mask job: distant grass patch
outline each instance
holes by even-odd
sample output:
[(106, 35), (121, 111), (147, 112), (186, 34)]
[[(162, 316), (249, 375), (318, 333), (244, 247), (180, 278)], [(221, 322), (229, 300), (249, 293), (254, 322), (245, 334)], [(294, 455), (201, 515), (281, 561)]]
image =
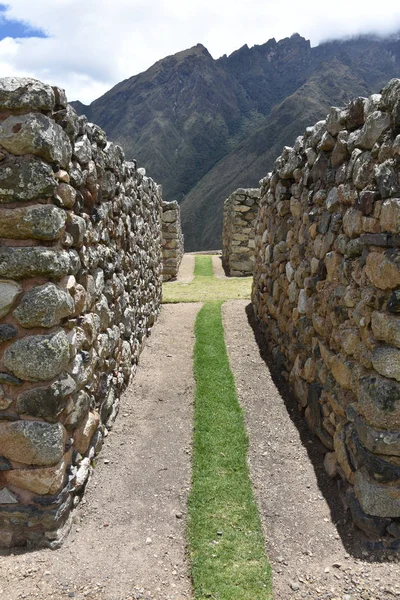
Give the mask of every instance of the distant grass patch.
[(193, 281), (189, 283), (175, 282), (167, 282), (163, 284), (163, 303), (196, 302), (223, 301), (230, 299), (250, 299), (252, 277), (229, 278), (223, 279), (213, 277), (212, 258), (208, 255), (197, 255), (195, 258), (195, 268)]
[[(271, 572), (265, 553), (260, 521), (256, 505), (253, 497), (246, 458), (248, 446), (242, 411), (238, 402), (233, 375), (231, 371), (225, 345), (220, 302), (206, 303), (198, 314), (195, 327), (196, 339), (194, 355), (194, 371), (196, 380), (193, 473), (193, 483), (189, 501), (188, 534), (195, 599), (236, 600), (271, 600)], [(208, 269), (205, 262), (199, 261), (198, 270)]]

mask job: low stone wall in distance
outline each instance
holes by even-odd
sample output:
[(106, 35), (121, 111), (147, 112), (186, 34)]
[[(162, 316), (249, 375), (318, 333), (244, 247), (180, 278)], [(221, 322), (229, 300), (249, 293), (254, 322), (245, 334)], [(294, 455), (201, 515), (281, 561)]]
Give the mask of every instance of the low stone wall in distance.
[(91, 463), (118, 411), (119, 397), (135, 368), (142, 345), (158, 313), (161, 295), (161, 201), (157, 184), (139, 173), (134, 163), (125, 162), (122, 149), (108, 142), (102, 130), (76, 114), (68, 104), (63, 91), (30, 79), (0, 78), (0, 457), (0, 546), (33, 544), (57, 547), (68, 528), (74, 496), (82, 490), (91, 470)]
[(227, 276), (251, 276), (253, 273), (255, 238), (255, 223), (257, 215), (260, 192), (259, 188), (253, 189), (242, 189), (240, 188), (231, 194), (224, 203), (222, 246), (222, 261), (225, 272)]
[(162, 245), (163, 267), (163, 281), (167, 281), (176, 278), (184, 252), (184, 239), (181, 226), (181, 222), (180, 207), (176, 201), (170, 202), (163, 201), (162, 206)]
[(284, 375), (289, 379), (309, 426), (326, 446), (325, 466), (331, 475), (339, 474), (348, 484), (348, 500), (355, 523), (372, 537), (388, 534), (400, 539), (400, 80), (392, 80), (379, 95), (354, 100), (344, 109), (333, 108), (326, 119), (307, 129), (304, 136), (297, 139), (293, 148), (286, 147), (276, 162), (274, 170), (262, 183), (261, 205), (257, 224), (255, 273), (252, 296), (255, 313), (263, 327), (271, 350)]

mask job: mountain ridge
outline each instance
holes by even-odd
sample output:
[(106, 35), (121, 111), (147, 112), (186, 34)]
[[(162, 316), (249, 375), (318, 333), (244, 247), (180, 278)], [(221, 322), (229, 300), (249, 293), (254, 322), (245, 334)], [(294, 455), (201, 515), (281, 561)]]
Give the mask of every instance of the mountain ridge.
[(181, 202), (186, 251), (214, 249), (221, 246), (222, 210), (223, 200), (237, 187), (253, 186), (270, 170), (283, 145), (291, 145), (307, 126), (326, 116), (331, 105), (344, 105), (353, 97), (378, 92), (391, 77), (400, 76), (400, 36), (375, 39), (365, 36), (341, 40), (331, 40), (314, 47), (298, 33), (287, 38), (277, 41), (273, 38), (263, 44), (250, 47), (245, 45), (230, 54), (214, 59), (205, 46), (199, 44), (158, 61), (151, 68), (119, 83), (88, 107), (78, 102), (72, 103), (80, 114), (85, 114), (104, 129), (110, 139), (122, 145), (128, 158), (135, 158), (158, 183), (162, 184), (165, 199)]

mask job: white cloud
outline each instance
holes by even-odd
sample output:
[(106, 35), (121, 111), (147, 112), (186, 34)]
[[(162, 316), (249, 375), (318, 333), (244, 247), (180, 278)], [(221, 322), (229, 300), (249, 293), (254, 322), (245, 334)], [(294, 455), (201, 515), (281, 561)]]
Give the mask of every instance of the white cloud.
[(206, 46), (214, 57), (230, 53), (246, 43), (250, 46), (263, 43), (273, 36), (277, 40), (297, 32), (310, 39), (314, 46), (321, 40), (366, 32), (390, 33), (400, 29), (400, 6), (397, 0), (380, 2), (378, 11), (375, 4), (359, 0), (337, 0), (334, 5), (316, 1), (286, 0), (285, 4), (263, 0), (244, 0), (235, 4), (229, 0), (118, 0), (4, 0), (8, 5), (8, 16), (45, 30), (49, 38), (3, 39), (0, 43), (0, 75), (29, 75), (66, 88), (69, 98), (88, 102), (99, 96), (116, 83), (146, 69), (159, 59), (200, 42)]

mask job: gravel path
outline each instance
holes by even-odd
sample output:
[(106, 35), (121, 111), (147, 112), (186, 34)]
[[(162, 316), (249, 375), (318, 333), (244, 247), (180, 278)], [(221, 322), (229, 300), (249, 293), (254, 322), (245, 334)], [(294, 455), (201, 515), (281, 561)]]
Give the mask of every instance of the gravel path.
[(0, 556), (0, 599), (8, 600), (27, 599), (126, 600), (130, 599), (183, 600), (191, 596), (191, 584), (185, 557), (185, 519), (191, 472), (190, 460), (192, 429), (193, 376), (191, 359), (194, 341), (193, 326), (200, 304), (166, 305), (141, 356), (137, 374), (121, 401), (120, 413), (102, 451), (82, 503), (75, 512), (73, 529), (61, 549), (26, 552), (16, 551), (14, 555)]
[(220, 278), (226, 278), (225, 272), (222, 265), (222, 256), (220, 255), (213, 255), (212, 257), (213, 271), (215, 277)]
[(273, 567), (274, 600), (388, 600), (400, 597), (400, 570), (399, 557), (394, 554), (380, 554), (369, 549), (364, 538), (352, 524), (338, 493), (338, 482), (330, 480), (323, 469), (319, 442), (309, 432), (298, 412), (296, 403), (290, 401), (287, 393), (280, 394), (263, 359), (248, 320), (252, 312), (247, 301), (229, 301), (223, 305), (223, 312), (226, 342), (240, 400), (244, 409), (250, 441), (249, 461), (252, 480), (261, 515), (267, 546), (267, 551)]

